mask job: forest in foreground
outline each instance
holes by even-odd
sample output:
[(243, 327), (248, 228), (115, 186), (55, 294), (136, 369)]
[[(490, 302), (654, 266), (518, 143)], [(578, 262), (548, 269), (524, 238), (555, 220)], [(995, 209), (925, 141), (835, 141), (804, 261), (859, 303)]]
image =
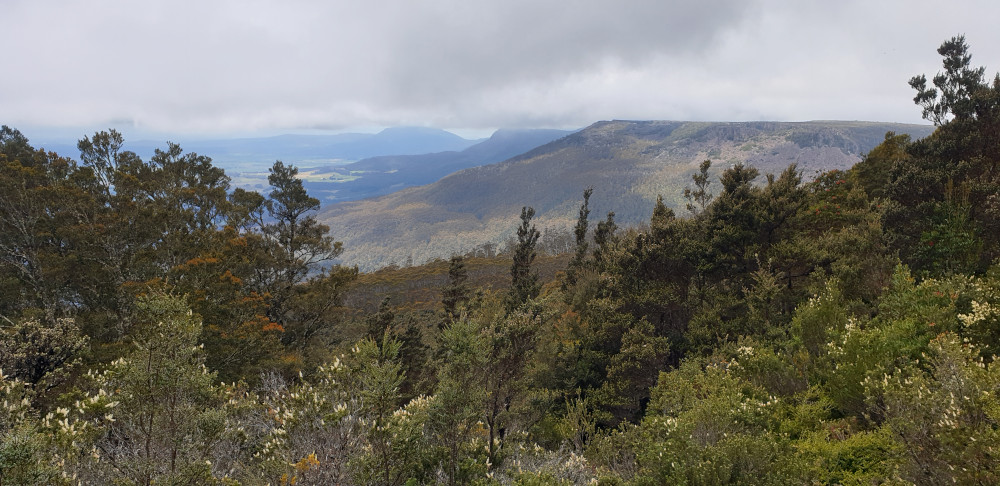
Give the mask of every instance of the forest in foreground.
[(17, 130), (4, 126), (0, 140), (0, 484), (407, 484), (553, 485), (766, 484), (999, 484), (1000, 470), (1000, 370), (994, 364), (1000, 341), (1000, 83), (974, 66), (962, 36), (942, 43), (943, 72), (911, 79), (917, 105), (937, 130), (920, 141), (891, 133), (856, 166), (805, 181), (794, 165), (776, 176), (735, 164), (713, 180), (706, 160), (684, 194), (688, 207), (676, 212), (659, 200), (644, 228), (618, 228), (612, 213), (591, 219), (589, 188), (582, 194), (572, 253), (540, 257), (533, 209), (523, 208), (515, 244), (502, 256), (457, 256), (446, 262), (365, 274), (332, 263), (343, 248), (314, 217), (320, 202), (307, 194), (295, 168), (278, 162), (271, 168), (267, 195), (231, 187), (228, 177), (207, 158), (171, 144), (146, 161), (126, 150), (117, 131), (100, 132), (79, 141), (80, 161), (33, 147)]

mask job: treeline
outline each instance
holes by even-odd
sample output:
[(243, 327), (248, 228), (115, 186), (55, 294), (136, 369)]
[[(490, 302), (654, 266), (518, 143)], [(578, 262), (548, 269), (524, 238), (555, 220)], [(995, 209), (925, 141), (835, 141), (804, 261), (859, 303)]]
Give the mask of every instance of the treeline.
[(121, 148), (120, 136), (111, 131), (80, 141), (81, 163), (33, 149), (18, 132), (5, 128), (0, 140), (2, 252), (0, 368), (0, 484), (215, 484), (994, 484), (1000, 482), (1000, 371), (993, 365), (1000, 342), (1000, 76), (988, 83), (981, 68), (974, 69), (963, 37), (942, 44), (945, 70), (928, 83), (922, 75), (910, 80), (926, 117), (938, 126), (933, 136), (916, 141), (890, 133), (859, 165), (805, 182), (794, 166), (762, 180), (755, 168), (736, 165), (711, 181), (707, 160), (687, 191), (684, 218), (658, 201), (647, 228), (621, 230), (611, 214), (593, 219), (585, 190), (566, 270), (550, 282), (540, 279), (534, 264), (540, 236), (526, 207), (510, 255), (511, 286), (505, 292), (471, 287), (464, 258), (452, 258), (438, 311), (409, 311), (384, 303), (376, 312), (357, 315), (338, 305), (355, 272), (327, 264), (340, 248), (310, 216), (318, 203), (305, 193), (292, 168), (275, 163), (267, 196), (228, 187), (226, 176), (206, 159), (171, 146), (146, 163)]

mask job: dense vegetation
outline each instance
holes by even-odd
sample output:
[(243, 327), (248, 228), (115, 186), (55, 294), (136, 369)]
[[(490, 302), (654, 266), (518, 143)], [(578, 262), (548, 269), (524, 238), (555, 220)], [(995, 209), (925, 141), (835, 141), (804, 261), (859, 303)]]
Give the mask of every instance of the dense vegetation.
[(916, 101), (938, 129), (917, 142), (891, 133), (859, 165), (805, 182), (795, 166), (760, 181), (757, 169), (735, 164), (713, 181), (706, 161), (686, 192), (687, 214), (680, 218), (660, 200), (646, 228), (619, 230), (612, 212), (592, 225), (589, 188), (584, 193), (566, 269), (554, 278), (539, 277), (534, 211), (525, 207), (509, 261), (509, 287), (474, 286), (467, 257), (408, 271), (441, 276), (440, 303), (395, 305), (389, 295), (377, 309), (352, 312), (341, 299), (357, 279), (372, 289), (395, 289), (401, 269), (367, 276), (329, 263), (341, 250), (312, 216), (319, 203), (306, 194), (294, 168), (275, 163), (267, 196), (229, 187), (226, 175), (206, 158), (170, 145), (147, 162), (123, 150), (117, 132), (100, 132), (79, 142), (80, 162), (32, 148), (17, 131), (4, 127), (0, 137), (0, 482), (7, 484), (703, 484), (997, 484), (1000, 480), (1000, 373), (994, 363), (1000, 342), (1000, 76), (988, 84), (971, 62), (963, 37), (942, 44), (945, 70), (931, 81), (915, 77)]

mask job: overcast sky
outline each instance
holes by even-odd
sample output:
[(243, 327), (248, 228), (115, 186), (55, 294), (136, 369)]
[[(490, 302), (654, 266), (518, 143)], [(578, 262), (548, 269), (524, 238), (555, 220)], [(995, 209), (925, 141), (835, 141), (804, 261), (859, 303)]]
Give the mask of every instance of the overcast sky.
[(917, 73), (935, 74), (941, 67), (936, 48), (947, 38), (963, 32), (971, 46), (974, 64), (985, 66), (990, 77), (1000, 68), (1000, 1), (757, 0), (501, 0), (402, 0), (398, 1), (224, 0), (0, 0), (0, 43), (5, 46), (0, 77), (0, 123), (19, 127), (61, 128), (126, 126), (153, 133), (221, 135), (336, 130), (366, 130), (399, 125), (433, 126), (470, 134), (502, 127), (578, 128), (603, 119), (656, 119), (724, 121), (829, 119), (922, 122), (906, 80)]

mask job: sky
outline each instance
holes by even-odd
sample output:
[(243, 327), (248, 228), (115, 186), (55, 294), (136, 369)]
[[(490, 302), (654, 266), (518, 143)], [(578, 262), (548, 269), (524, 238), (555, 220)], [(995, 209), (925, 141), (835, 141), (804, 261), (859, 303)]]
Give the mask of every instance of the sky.
[(364, 0), (0, 0), (0, 44), (5, 45), (0, 82), (0, 123), (36, 133), (82, 135), (92, 128), (124, 127), (137, 132), (221, 137), (284, 133), (366, 131), (393, 126), (424, 126), (448, 129), (465, 136), (481, 136), (499, 128), (578, 128), (606, 119), (656, 119), (708, 121), (860, 120), (923, 123), (907, 82), (915, 74), (932, 75), (942, 69), (936, 47), (954, 35), (965, 34), (976, 66), (986, 66), (989, 77), (1000, 69), (1000, 1), (849, 0), (800, 1), (794, 0), (501, 0)]

